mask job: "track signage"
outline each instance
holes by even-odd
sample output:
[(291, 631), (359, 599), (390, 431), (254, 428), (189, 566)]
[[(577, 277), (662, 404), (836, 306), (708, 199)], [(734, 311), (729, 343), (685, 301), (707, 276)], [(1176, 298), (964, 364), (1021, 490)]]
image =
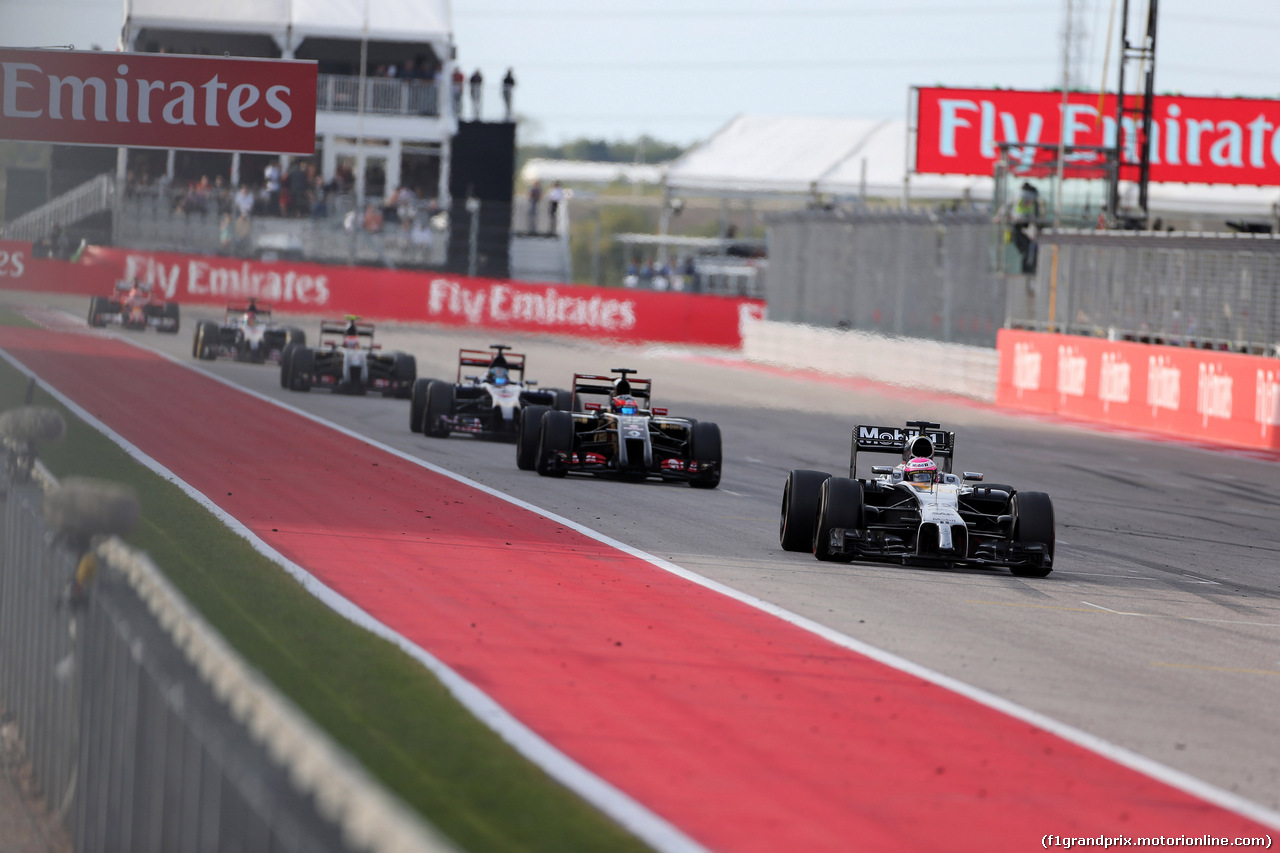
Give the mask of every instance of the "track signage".
[(0, 139), (87, 145), (302, 154), (314, 154), (317, 65), (313, 62), (161, 54), (0, 49)]
[[(918, 173), (992, 176), (1002, 143), (1011, 143), (1010, 160), (1015, 172), (1043, 167), (1044, 151), (1028, 144), (1115, 147), (1117, 137), (1115, 96), (1105, 95), (1100, 109), (1097, 93), (1070, 93), (1064, 111), (1061, 92), (975, 89), (917, 88), (916, 95), (914, 170)], [(1150, 145), (1151, 181), (1271, 186), (1280, 186), (1280, 101), (1238, 98), (1187, 97), (1168, 95), (1154, 97)], [(1141, 137), (1137, 121), (1126, 118), (1121, 126), (1122, 164), (1137, 164)], [(1136, 178), (1136, 165), (1122, 167), (1122, 178)]]

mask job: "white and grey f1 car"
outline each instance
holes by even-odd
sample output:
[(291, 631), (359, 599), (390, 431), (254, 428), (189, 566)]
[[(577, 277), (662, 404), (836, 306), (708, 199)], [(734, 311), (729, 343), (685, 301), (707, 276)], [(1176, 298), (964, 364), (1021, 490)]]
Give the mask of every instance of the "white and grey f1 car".
[[(560, 389), (539, 389), (534, 381), (525, 379), (525, 355), (511, 352), (508, 345), (491, 345), (489, 351), (462, 349), (459, 353), (459, 363), (456, 383), (419, 377), (414, 383), (411, 395), (410, 429), (434, 437), (447, 437), (454, 432), (509, 439), (515, 437), (524, 412), (531, 406), (564, 409), (570, 408), (570, 392)], [(463, 375), (468, 368), (482, 368), (485, 374)]]
[[(1049, 495), (996, 484), (973, 485), (983, 480), (981, 473), (953, 474), (954, 434), (929, 421), (910, 421), (903, 427), (857, 425), (853, 434), (848, 478), (811, 470), (791, 470), (783, 490), (779, 540), (786, 551), (811, 551), (819, 560), (845, 562), (860, 560), (953, 566), (974, 565), (1004, 566), (1021, 577), (1046, 577), (1053, 569), (1056, 524)], [(858, 451), (901, 455), (901, 464), (871, 467), (872, 478), (856, 478)]]
[(722, 457), (720, 432), (717, 424), (669, 416), (666, 408), (651, 406), (651, 380), (629, 377), (637, 371), (621, 367), (611, 371), (616, 377), (576, 374), (574, 378), (570, 412), (528, 407), (517, 438), (517, 466), (524, 470), (536, 469), (543, 476), (560, 477), (573, 472), (640, 480), (655, 478), (670, 481), (682, 481), (699, 488), (716, 488), (720, 482)]
[(280, 363), (284, 349), (289, 343), (305, 345), (305, 332), (300, 328), (283, 326), (273, 322), (271, 308), (265, 305), (258, 305), (253, 298), (246, 305), (227, 305), (222, 323), (204, 319), (197, 323), (193, 339), (193, 356), (205, 360), (225, 358), (254, 363)]
[(360, 395), (378, 393), (385, 397), (408, 398), (416, 376), (416, 361), (413, 355), (401, 352), (384, 352), (373, 342), (374, 326), (350, 315), (345, 321), (322, 320), (318, 344), (315, 348), (296, 343), (286, 345), (281, 357), (281, 386), (291, 390), (308, 392), (314, 387), (345, 394)]

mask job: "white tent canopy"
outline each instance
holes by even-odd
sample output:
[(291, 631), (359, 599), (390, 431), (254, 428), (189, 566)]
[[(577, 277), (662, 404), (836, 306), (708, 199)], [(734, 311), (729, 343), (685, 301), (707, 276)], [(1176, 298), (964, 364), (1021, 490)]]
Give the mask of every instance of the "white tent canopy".
[[(905, 193), (911, 200), (954, 200), (991, 201), (994, 191), (994, 178), (962, 175), (908, 175), (908, 130), (906, 121), (841, 118), (740, 115), (669, 165), (666, 182), (671, 192), (708, 195), (822, 195), (838, 197), (901, 198)], [(1179, 213), (1218, 216), (1271, 216), (1280, 198), (1280, 188), (1154, 183), (1149, 186), (1149, 203), (1153, 213)]]
[(210, 32), (227, 32), (270, 35), (282, 39), (291, 39), (291, 49), (308, 37), (359, 39), (366, 36), (371, 40), (448, 45), (453, 40), (449, 0), (208, 0), (201, 2), (186, 0), (126, 0), (126, 37), (147, 28)]

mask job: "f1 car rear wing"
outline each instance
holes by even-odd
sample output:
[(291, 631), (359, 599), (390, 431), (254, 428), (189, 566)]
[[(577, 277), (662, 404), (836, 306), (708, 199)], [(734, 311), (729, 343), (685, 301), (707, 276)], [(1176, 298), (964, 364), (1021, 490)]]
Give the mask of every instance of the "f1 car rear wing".
[(643, 407), (648, 409), (651, 396), (651, 380), (631, 377), (636, 371), (632, 369), (618, 368), (611, 371), (619, 376), (609, 376), (582, 374), (575, 374), (573, 380), (573, 411), (581, 411), (580, 395), (598, 395), (610, 398), (618, 394), (628, 394), (643, 402)]
[(900, 455), (904, 461), (916, 457), (926, 457), (940, 460), (942, 470), (948, 473), (952, 471), (954, 448), (954, 432), (941, 430), (940, 424), (925, 421), (910, 421), (903, 427), (859, 425), (853, 430), (849, 476), (855, 478), (858, 451)]
[(507, 367), (509, 372), (515, 372), (519, 374), (519, 381), (524, 382), (525, 355), (506, 351), (510, 348), (506, 345), (491, 345), (488, 351), (478, 350), (460, 349), (459, 354), (458, 383), (463, 382), (463, 370), (467, 367), (479, 367), (486, 370), (499, 359)]
[[(320, 330), (320, 345), (340, 345), (347, 334), (349, 328), (354, 325), (354, 331), (358, 338), (367, 338), (367, 346), (373, 349), (374, 324), (369, 322), (326, 320), (322, 320)], [(336, 336), (338, 341), (326, 340), (326, 336)]]

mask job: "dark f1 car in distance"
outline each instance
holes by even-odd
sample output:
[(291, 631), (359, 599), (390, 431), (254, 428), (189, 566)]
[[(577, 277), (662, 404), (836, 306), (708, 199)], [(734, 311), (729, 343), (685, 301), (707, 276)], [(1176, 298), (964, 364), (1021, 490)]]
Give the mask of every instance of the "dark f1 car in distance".
[(254, 363), (280, 363), (284, 349), (289, 344), (305, 345), (305, 332), (300, 328), (283, 326), (272, 322), (272, 309), (251, 299), (246, 305), (227, 305), (222, 324), (208, 320), (198, 320), (193, 338), (193, 356), (205, 360), (225, 358)]
[(637, 371), (620, 367), (611, 371), (617, 377), (574, 374), (570, 412), (531, 406), (526, 410), (517, 439), (517, 465), (524, 470), (536, 469), (540, 475), (558, 477), (573, 472), (640, 480), (655, 478), (670, 481), (682, 481), (699, 488), (716, 488), (720, 482), (722, 457), (720, 432), (717, 424), (669, 416), (666, 408), (651, 406), (651, 380), (629, 377)]
[[(970, 485), (983, 479), (982, 473), (953, 474), (954, 434), (929, 421), (910, 421), (904, 428), (860, 425), (853, 432), (848, 478), (810, 470), (791, 470), (783, 490), (779, 540), (786, 551), (811, 551), (819, 560), (849, 562), (856, 560), (959, 566), (991, 565), (1008, 567), (1015, 576), (1046, 577), (1053, 569), (1055, 526), (1053, 508), (1048, 495), (996, 484)], [(858, 451), (899, 455), (902, 461), (894, 466), (872, 466), (872, 479), (858, 479), (856, 473)]]
[(281, 386), (291, 390), (307, 392), (314, 387), (328, 389), (336, 393), (359, 395), (378, 393), (385, 397), (408, 398), (416, 377), (416, 361), (413, 355), (400, 352), (384, 352), (373, 342), (374, 328), (373, 323), (359, 322), (359, 317), (349, 316), (345, 321), (322, 320), (318, 344), (315, 348), (296, 343), (286, 345), (281, 357)]
[(91, 297), (87, 320), (90, 327), (103, 327), (109, 324), (119, 325), (126, 329), (137, 330), (152, 328), (159, 332), (176, 334), (179, 330), (179, 304), (166, 302), (160, 294), (155, 293), (149, 283), (116, 280), (113, 294), (108, 297)]
[[(535, 382), (524, 379), (525, 355), (511, 352), (508, 345), (491, 345), (489, 351), (460, 349), (456, 383), (420, 378), (414, 382), (411, 396), (410, 427), (412, 431), (442, 438), (456, 432), (492, 437), (514, 438), (525, 411), (531, 406), (565, 409), (570, 408), (570, 392), (559, 389), (538, 389)], [(485, 374), (463, 375), (466, 368), (482, 368)]]

